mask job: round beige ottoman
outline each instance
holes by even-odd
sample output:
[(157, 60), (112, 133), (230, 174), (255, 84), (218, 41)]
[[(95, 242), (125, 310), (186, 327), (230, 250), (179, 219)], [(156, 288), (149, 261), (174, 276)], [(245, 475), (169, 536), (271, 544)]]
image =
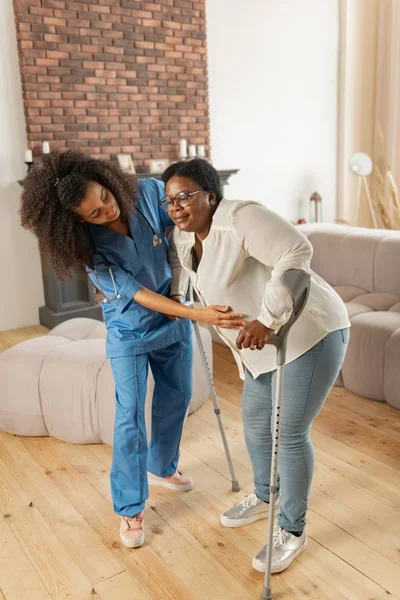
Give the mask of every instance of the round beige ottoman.
[(351, 319), (350, 341), (342, 371), (343, 379), (345, 387), (355, 394), (380, 401), (385, 401), (396, 408), (400, 408), (399, 394), (400, 384), (400, 312), (391, 310), (387, 311), (374, 311), (358, 314)]
[[(52, 436), (71, 443), (105, 443), (112, 445), (115, 410), (115, 396), (114, 383), (110, 363), (106, 358), (105, 338), (106, 330), (103, 323), (90, 319), (79, 318), (62, 323), (45, 336), (20, 343), (0, 355), (0, 428), (14, 434), (32, 436)], [(208, 397), (208, 388), (197, 344), (194, 342), (193, 392), (189, 410), (189, 414), (204, 404)], [(151, 431), (151, 409), (154, 381), (150, 370), (145, 409), (148, 438)], [(212, 364), (212, 346), (211, 335), (207, 329), (200, 328), (203, 342), (211, 366)]]

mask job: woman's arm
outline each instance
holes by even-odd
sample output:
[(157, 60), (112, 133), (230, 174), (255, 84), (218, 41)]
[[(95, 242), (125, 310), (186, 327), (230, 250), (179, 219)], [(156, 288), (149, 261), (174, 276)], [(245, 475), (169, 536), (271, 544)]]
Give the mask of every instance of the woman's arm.
[(241, 328), (246, 323), (243, 319), (243, 315), (236, 313), (229, 313), (231, 307), (215, 305), (204, 308), (193, 308), (180, 303), (153, 292), (145, 288), (141, 288), (133, 298), (136, 302), (152, 310), (168, 315), (187, 318), (193, 320), (211, 324), (222, 328), (235, 329)]
[(297, 229), (287, 221), (263, 206), (251, 203), (239, 206), (232, 216), (232, 224), (238, 241), (247, 254), (264, 264), (272, 268), (271, 278), (266, 284), (258, 319), (246, 325), (243, 333), (239, 334), (237, 345), (246, 347), (255, 346), (259, 349), (289, 320), (293, 307), (292, 296), (282, 280), (283, 274), (290, 269), (301, 269), (309, 272), (313, 250), (309, 240)]

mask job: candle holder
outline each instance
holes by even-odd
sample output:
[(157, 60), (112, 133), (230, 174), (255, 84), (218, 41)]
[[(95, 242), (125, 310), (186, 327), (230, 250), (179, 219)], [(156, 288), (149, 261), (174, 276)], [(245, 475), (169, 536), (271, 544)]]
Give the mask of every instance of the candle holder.
[(24, 161), (27, 166), (27, 168), (28, 174), (31, 169), (33, 164), (33, 155), (32, 150), (28, 148), (28, 149), (25, 150), (25, 159)]
[(206, 158), (205, 145), (203, 144), (197, 146), (197, 158), (202, 158), (200, 159), (206, 160)]
[(310, 223), (318, 223), (322, 222), (322, 199), (320, 195), (315, 191), (310, 198)]
[(187, 140), (185, 139), (181, 139), (179, 142), (179, 160), (184, 161), (188, 160), (187, 159), (188, 148), (187, 147)]

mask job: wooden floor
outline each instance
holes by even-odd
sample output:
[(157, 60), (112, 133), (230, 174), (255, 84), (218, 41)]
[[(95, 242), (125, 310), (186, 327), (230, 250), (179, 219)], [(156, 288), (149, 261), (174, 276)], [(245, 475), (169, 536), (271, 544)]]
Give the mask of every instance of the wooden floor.
[[(153, 487), (146, 512), (146, 545), (138, 550), (128, 550), (119, 543), (118, 518), (112, 511), (109, 486), (110, 448), (102, 445), (82, 446), (67, 444), (51, 438), (23, 438), (0, 432), (0, 566), (0, 600), (196, 600), (247, 600), (259, 598), (262, 576), (251, 569), (251, 557), (264, 544), (267, 522), (263, 521), (239, 530), (223, 528), (219, 522), (220, 512), (252, 490), (251, 470), (244, 443), (240, 411), (241, 386), (230, 353), (222, 346), (215, 346), (215, 379), (237, 472), (245, 491), (235, 494), (231, 492), (223, 450), (211, 405), (207, 404), (188, 419), (183, 436), (181, 467), (196, 479), (196, 489), (180, 496)], [(287, 571), (273, 577), (274, 600), (299, 599), (400, 600), (400, 413), (386, 405), (363, 399), (336, 387), (315, 423), (313, 434), (316, 456), (316, 469), (308, 519), (309, 547)], [(0, 351), (23, 339), (44, 333), (41, 327), (0, 333)]]

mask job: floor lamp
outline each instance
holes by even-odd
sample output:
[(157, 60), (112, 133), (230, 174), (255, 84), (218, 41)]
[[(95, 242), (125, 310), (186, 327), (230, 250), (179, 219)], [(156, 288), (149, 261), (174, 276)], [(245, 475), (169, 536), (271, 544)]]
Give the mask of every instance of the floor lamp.
[(373, 208), (371, 196), (367, 180), (367, 176), (371, 174), (373, 170), (373, 163), (371, 158), (366, 153), (358, 152), (353, 155), (349, 163), (349, 169), (352, 174), (359, 176), (359, 184), (355, 208), (354, 221), (356, 222), (358, 216), (362, 186), (364, 186), (371, 215), (374, 227), (379, 228)]

